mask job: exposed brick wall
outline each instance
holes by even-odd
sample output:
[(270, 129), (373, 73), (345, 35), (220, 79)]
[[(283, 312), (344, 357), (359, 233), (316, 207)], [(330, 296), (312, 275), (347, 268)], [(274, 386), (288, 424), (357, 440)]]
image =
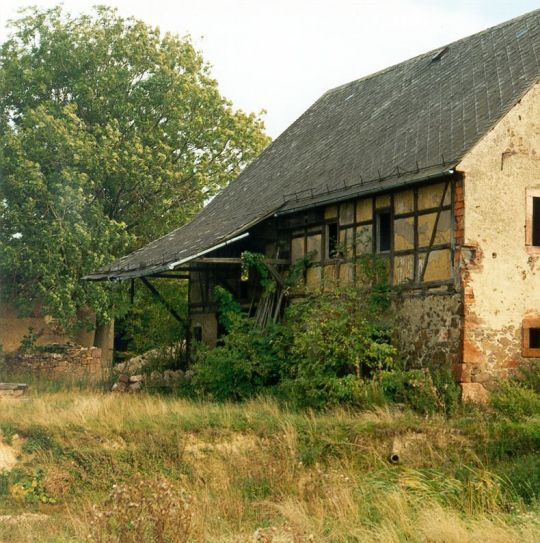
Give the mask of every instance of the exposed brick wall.
[(102, 350), (96, 347), (62, 346), (62, 352), (12, 353), (5, 354), (5, 363), (9, 371), (52, 377), (64, 377), (77, 379), (82, 378), (99, 379), (102, 375)]

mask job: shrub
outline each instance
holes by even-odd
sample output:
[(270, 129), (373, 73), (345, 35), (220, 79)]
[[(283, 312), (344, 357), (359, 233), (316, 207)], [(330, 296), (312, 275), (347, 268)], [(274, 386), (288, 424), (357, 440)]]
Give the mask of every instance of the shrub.
[(538, 394), (540, 394), (540, 359), (532, 359), (526, 364), (521, 367), (518, 377), (519, 382), (524, 386), (534, 391)]
[(439, 370), (423, 369), (386, 371), (379, 374), (378, 378), (385, 396), (389, 401), (406, 404), (416, 411), (426, 414), (442, 411), (448, 414), (455, 410), (459, 400), (459, 388), (453, 381), (450, 372)]
[(371, 392), (362, 378), (393, 366), (396, 351), (390, 342), (390, 334), (386, 326), (382, 323), (380, 307), (361, 289), (349, 287), (311, 297), (291, 306), (286, 313), (284, 321), (287, 340), (286, 358), (282, 372), (282, 389), (296, 406), (320, 408), (340, 405), (361, 406), (366, 404)]
[(535, 415), (540, 414), (540, 395), (533, 390), (516, 381), (505, 381), (500, 383), (496, 390), (491, 394), (491, 404), (497, 411), (514, 419), (519, 419)]
[(515, 458), (502, 467), (501, 474), (510, 484), (512, 489), (516, 493), (528, 504), (540, 499), (540, 456), (536, 453), (531, 453)]
[(198, 392), (204, 396), (208, 396), (216, 400), (243, 400), (258, 394), (277, 384), (280, 378), (280, 368), (283, 358), (281, 354), (282, 330), (279, 325), (272, 326), (263, 331), (255, 327), (250, 319), (237, 314), (230, 325), (231, 329), (230, 333), (224, 337), (222, 345), (210, 350), (201, 346), (196, 356), (195, 365), (196, 373), (193, 379), (193, 385)]

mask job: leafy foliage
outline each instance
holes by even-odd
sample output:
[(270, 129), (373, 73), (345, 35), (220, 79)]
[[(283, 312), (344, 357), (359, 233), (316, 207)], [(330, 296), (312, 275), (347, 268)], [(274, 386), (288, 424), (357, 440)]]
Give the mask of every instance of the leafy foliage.
[(443, 412), (450, 414), (455, 411), (459, 401), (459, 387), (454, 381), (449, 371), (424, 369), (384, 371), (377, 376), (386, 399), (392, 402), (402, 403), (421, 413), (428, 414), (436, 412)]
[(396, 349), (391, 345), (388, 331), (381, 321), (381, 312), (369, 303), (366, 293), (352, 286), (317, 295), (291, 305), (287, 313), (285, 326), (289, 344), (285, 386), (298, 404), (319, 407), (335, 405), (345, 403), (350, 405), (362, 403), (362, 377), (393, 366)]
[(158, 290), (162, 295), (175, 309), (176, 313), (185, 320), (179, 323), (162, 304), (154, 300), (150, 291), (142, 285), (135, 289), (133, 302), (122, 319), (116, 321), (116, 330), (118, 350), (129, 354), (146, 352), (152, 349), (171, 346), (184, 340), (187, 326), (187, 285), (184, 281), (162, 279), (159, 283)]
[(238, 314), (228, 314), (233, 318), (229, 334), (223, 338), (223, 343), (214, 349), (210, 350), (201, 346), (196, 356), (194, 386), (199, 392), (216, 400), (243, 400), (268, 390), (279, 383), (283, 358), (282, 352), (283, 332), (282, 326), (278, 324), (269, 327), (263, 331), (253, 325), (250, 319)]
[(350, 287), (311, 297), (290, 306), (282, 323), (275, 324), (262, 331), (234, 305), (229, 293), (218, 290), (216, 298), (220, 302), (219, 318), (228, 332), (218, 347), (210, 351), (202, 348), (198, 353), (195, 365), (196, 375), (193, 385), (203, 394), (219, 400), (232, 399), (245, 399), (260, 393), (272, 392), (299, 406), (320, 408), (335, 405), (363, 405), (372, 392), (361, 376), (392, 367), (396, 351), (390, 342), (388, 330), (382, 325), (381, 314), (367, 296), (360, 296), (357, 289)]
[(521, 383), (513, 381), (499, 382), (499, 384), (496, 390), (492, 392), (491, 398), (491, 402), (494, 408), (502, 415), (518, 420), (536, 415), (540, 415), (540, 395), (533, 390), (522, 385)]
[(0, 157), (3, 177), (0, 189), (0, 273), (5, 280), (4, 295), (15, 298), (21, 310), (29, 311), (36, 304), (66, 325), (72, 324), (79, 307), (91, 307), (104, 322), (112, 316), (115, 289), (108, 285), (80, 282), (82, 275), (186, 222), (202, 205), (205, 200), (229, 182), (268, 143), (260, 117), (234, 110), (230, 102), (221, 96), (207, 64), (188, 38), (164, 34), (136, 19), (120, 17), (114, 9), (98, 6), (93, 13), (72, 18), (59, 7), (47, 10), (30, 8), (12, 26), (12, 33), (0, 50)]

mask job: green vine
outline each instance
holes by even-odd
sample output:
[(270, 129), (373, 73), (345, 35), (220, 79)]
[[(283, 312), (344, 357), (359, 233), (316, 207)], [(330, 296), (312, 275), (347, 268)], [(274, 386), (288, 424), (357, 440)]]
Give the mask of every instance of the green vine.
[(255, 253), (248, 251), (244, 251), (241, 256), (242, 258), (242, 276), (247, 277), (250, 269), (255, 269), (260, 277), (260, 283), (263, 290), (264, 294), (268, 295), (276, 291), (277, 285), (276, 280), (271, 276), (267, 266), (264, 261), (266, 257), (260, 253)]

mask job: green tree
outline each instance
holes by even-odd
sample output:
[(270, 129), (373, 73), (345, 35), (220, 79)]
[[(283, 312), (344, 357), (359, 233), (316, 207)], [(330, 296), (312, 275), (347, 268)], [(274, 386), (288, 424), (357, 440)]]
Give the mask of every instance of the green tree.
[(231, 103), (222, 96), (206, 62), (188, 39), (163, 33), (139, 20), (120, 17), (114, 9), (98, 6), (91, 14), (73, 17), (58, 7), (47, 10), (32, 8), (23, 12), (21, 18), (11, 24), (10, 38), (0, 47), (0, 210), (0, 270), (5, 295), (16, 299), (20, 307), (30, 307), (37, 301), (64, 325), (72, 323), (78, 307), (89, 306), (104, 320), (111, 316), (111, 286), (81, 283), (80, 276), (188, 221), (201, 207), (205, 201), (236, 176), (268, 143), (260, 117), (234, 109)]

